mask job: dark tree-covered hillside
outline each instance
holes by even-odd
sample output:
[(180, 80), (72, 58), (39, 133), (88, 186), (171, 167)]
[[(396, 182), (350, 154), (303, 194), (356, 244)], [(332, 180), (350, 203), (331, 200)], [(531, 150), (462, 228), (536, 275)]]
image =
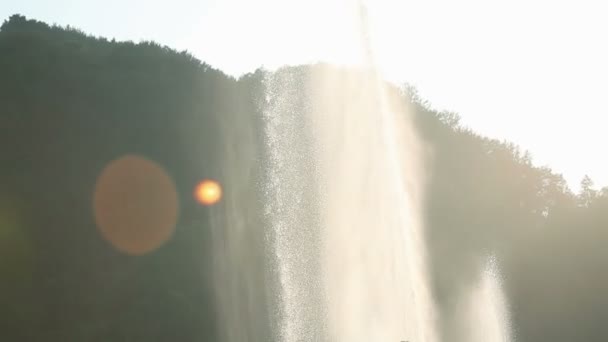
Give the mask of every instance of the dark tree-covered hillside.
[[(264, 90), (264, 70), (234, 79), (184, 53), (150, 42), (116, 42), (87, 35), (75, 29), (55, 27), (14, 14), (0, 29), (0, 341), (221, 341), (215, 304), (212, 243), (219, 238), (209, 227), (231, 203), (221, 203), (212, 209), (197, 204), (191, 193), (201, 178), (224, 180), (228, 173), (252, 180), (248, 186), (239, 189), (224, 181), (224, 192), (256, 202), (259, 168), (251, 167), (262, 159), (260, 100)], [(458, 123), (458, 115), (433, 111), (411, 89), (404, 87), (401, 97), (413, 106), (416, 126), (429, 151), (427, 158), (428, 182), (425, 217), (434, 288), (441, 311), (443, 341), (450, 341), (453, 331), (449, 323), (455, 302), (479, 275), (479, 270), (490, 253), (500, 261), (518, 342), (608, 341), (608, 247), (608, 189), (597, 190), (589, 178), (582, 180), (580, 194), (571, 193), (562, 177), (546, 167), (533, 166), (532, 157), (512, 144), (481, 137)], [(174, 184), (180, 206), (176, 227), (171, 237), (155, 250), (142, 256), (123, 253), (102, 237), (96, 227), (93, 199), (98, 175), (110, 162), (126, 155), (138, 155), (161, 167)], [(245, 215), (245, 226), (263, 226), (262, 208), (257, 206)], [(252, 228), (246, 240), (254, 247), (263, 244), (264, 237)], [(246, 258), (263, 260), (262, 247), (244, 251)], [(242, 279), (263, 282), (263, 276), (251, 269)], [(252, 324), (259, 324), (262, 337), (270, 324), (261, 318)], [(312, 67), (290, 69), (303, 74)]]
[[(104, 39), (87, 36), (77, 30), (54, 27), (15, 15), (3, 24), (0, 31), (0, 217), (0, 303), (1, 339), (9, 341), (187, 341), (216, 340), (215, 315), (210, 284), (207, 222), (209, 210), (195, 203), (191, 191), (202, 178), (223, 179), (218, 159), (227, 134), (223, 132), (226, 122), (241, 122), (246, 127), (256, 107), (253, 92), (259, 83), (257, 75), (246, 75), (238, 81), (200, 62), (185, 52), (179, 53), (154, 43), (110, 42)], [(92, 211), (92, 199), (96, 178), (108, 163), (122, 156), (135, 154), (159, 164), (174, 182), (179, 197), (180, 215), (175, 233), (169, 241), (153, 253), (140, 257), (125, 256), (101, 238), (95, 226)], [(234, 124), (234, 135), (242, 133), (239, 124)]]

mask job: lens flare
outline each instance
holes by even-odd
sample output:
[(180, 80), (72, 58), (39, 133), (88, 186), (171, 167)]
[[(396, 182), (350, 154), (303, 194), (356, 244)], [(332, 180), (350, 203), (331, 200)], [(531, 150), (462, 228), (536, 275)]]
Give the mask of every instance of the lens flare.
[(178, 197), (174, 183), (167, 173), (156, 163), (141, 157), (133, 155), (127, 155), (109, 163), (98, 177), (93, 200), (95, 219), (101, 235), (117, 249), (125, 253), (133, 255), (142, 255), (157, 249), (171, 237), (175, 229), (178, 215)]
[(195, 197), (199, 203), (207, 206), (215, 204), (221, 199), (222, 195), (222, 189), (220, 185), (217, 181), (206, 179), (208, 180), (204, 180), (198, 184), (195, 190)]

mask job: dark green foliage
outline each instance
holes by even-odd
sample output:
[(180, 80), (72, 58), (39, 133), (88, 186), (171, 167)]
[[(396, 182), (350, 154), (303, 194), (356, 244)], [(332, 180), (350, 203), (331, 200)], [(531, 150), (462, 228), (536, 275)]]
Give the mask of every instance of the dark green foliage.
[[(252, 74), (239, 82), (201, 63), (186, 53), (179, 53), (152, 43), (113, 43), (13, 15), (0, 29), (0, 154), (2, 161), (0, 172), (0, 255), (0, 322), (7, 325), (0, 334), (6, 341), (198, 341), (215, 339), (215, 315), (210, 286), (207, 220), (207, 211), (192, 201), (192, 188), (204, 177), (220, 179), (218, 148), (222, 143), (221, 117), (239, 121), (239, 116), (252, 116)], [(106, 163), (125, 154), (139, 154), (160, 164), (177, 184), (182, 213), (175, 235), (162, 248), (148, 256), (137, 258), (122, 255), (100, 238), (93, 221), (92, 196), (96, 178)]]
[[(261, 147), (262, 132), (258, 123), (264, 73), (260, 71), (235, 80), (190, 56), (153, 43), (111, 42), (75, 30), (55, 27), (14, 15), (0, 27), (0, 335), (2, 341), (217, 341), (218, 335), (212, 289), (209, 220), (208, 210), (193, 203), (191, 190), (202, 177), (223, 178), (222, 159), (243, 142), (238, 139), (251, 134)], [(590, 179), (583, 180), (581, 194), (570, 193), (562, 177), (545, 168), (533, 167), (530, 156), (511, 144), (483, 138), (460, 126), (456, 114), (434, 112), (410, 88), (403, 96), (415, 107), (415, 122), (424, 141), (432, 148), (427, 160), (429, 180), (426, 217), (434, 283), (440, 307), (447, 312), (456, 297), (477, 277), (479, 267), (491, 250), (501, 259), (519, 342), (548, 341), (607, 341), (605, 325), (608, 320), (608, 247), (608, 190), (594, 190)], [(140, 154), (162, 165), (177, 185), (181, 210), (177, 229), (172, 239), (154, 253), (141, 257), (122, 256), (99, 237), (93, 220), (91, 197), (97, 173), (110, 161), (127, 153)], [(252, 160), (261, 160), (259, 149), (253, 149)], [(447, 327), (445, 341), (451, 340)]]

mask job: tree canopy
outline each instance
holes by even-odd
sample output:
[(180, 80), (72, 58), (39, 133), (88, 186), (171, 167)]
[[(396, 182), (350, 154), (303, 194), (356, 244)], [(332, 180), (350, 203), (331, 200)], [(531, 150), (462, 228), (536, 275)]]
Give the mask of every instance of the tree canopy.
[[(13, 15), (0, 28), (0, 306), (1, 336), (10, 341), (184, 341), (219, 340), (212, 288), (210, 212), (193, 201), (192, 189), (203, 176), (221, 180), (225, 173), (222, 162), (228, 156), (242, 165), (254, 165), (264, 151), (261, 143), (242, 152), (235, 147), (244, 141), (261, 141), (260, 100), (264, 90), (263, 69), (235, 79), (185, 53), (151, 42), (117, 42)], [(458, 114), (433, 111), (410, 87), (402, 87), (402, 98), (413, 106), (416, 129), (429, 148), (426, 165), (429, 176), (425, 212), (434, 288), (445, 320), (449, 320), (450, 305), (476, 277), (489, 252), (500, 259), (518, 341), (605, 341), (608, 337), (605, 326), (608, 315), (608, 247), (608, 189), (596, 189), (588, 177), (582, 180), (580, 194), (572, 193), (562, 176), (545, 167), (534, 166), (531, 155), (513, 144), (482, 137), (460, 124)], [(92, 194), (99, 171), (111, 161), (125, 154), (138, 154), (160, 165), (174, 182), (181, 206), (175, 235), (157, 251), (138, 258), (120, 253), (99, 237), (92, 214)], [(254, 198), (257, 190), (253, 181), (249, 189), (224, 189)], [(255, 180), (258, 169), (236, 167), (238, 174)], [(247, 224), (263, 225), (256, 213), (249, 213)], [(287, 69), (306, 74), (312, 66)], [(444, 324), (444, 340), (450, 340), (450, 328)], [(251, 235), (252, 244), (261, 243), (263, 237)], [(263, 258), (252, 251), (251, 258)]]

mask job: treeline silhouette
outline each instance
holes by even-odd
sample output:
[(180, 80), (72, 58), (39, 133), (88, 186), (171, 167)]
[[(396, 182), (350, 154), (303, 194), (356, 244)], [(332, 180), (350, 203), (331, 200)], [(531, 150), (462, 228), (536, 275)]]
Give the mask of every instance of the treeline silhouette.
[[(264, 70), (234, 79), (187, 54), (150, 42), (117, 42), (89, 36), (75, 29), (56, 27), (14, 14), (0, 27), (0, 327), (2, 341), (220, 341), (210, 270), (214, 261), (210, 251), (210, 210), (195, 203), (191, 191), (202, 178), (223, 179), (222, 158), (229, 154), (238, 160), (239, 142), (261, 139), (260, 104), (264, 91)], [(608, 247), (608, 189), (596, 190), (588, 177), (582, 181), (580, 194), (571, 192), (563, 178), (548, 168), (533, 166), (531, 156), (512, 144), (482, 137), (460, 125), (456, 114), (433, 111), (411, 88), (403, 87), (403, 100), (412, 104), (416, 128), (429, 149), (426, 162), (429, 177), (425, 214), (434, 285), (442, 315), (440, 324), (445, 342), (455, 333), (449, 323), (457, 301), (475, 281), (487, 257), (494, 253), (500, 262), (518, 341), (606, 341), (608, 316)], [(138, 154), (160, 165), (174, 181), (181, 205), (177, 228), (171, 239), (155, 252), (135, 257), (117, 251), (99, 236), (92, 213), (92, 193), (98, 173), (111, 161), (125, 154)], [(226, 192), (255, 197), (255, 185), (243, 190), (224, 183)], [(262, 160), (262, 148), (249, 147), (248, 158)], [(252, 244), (262, 243), (263, 237), (250, 236)], [(252, 218), (250, 224), (264, 224), (260, 219)]]

